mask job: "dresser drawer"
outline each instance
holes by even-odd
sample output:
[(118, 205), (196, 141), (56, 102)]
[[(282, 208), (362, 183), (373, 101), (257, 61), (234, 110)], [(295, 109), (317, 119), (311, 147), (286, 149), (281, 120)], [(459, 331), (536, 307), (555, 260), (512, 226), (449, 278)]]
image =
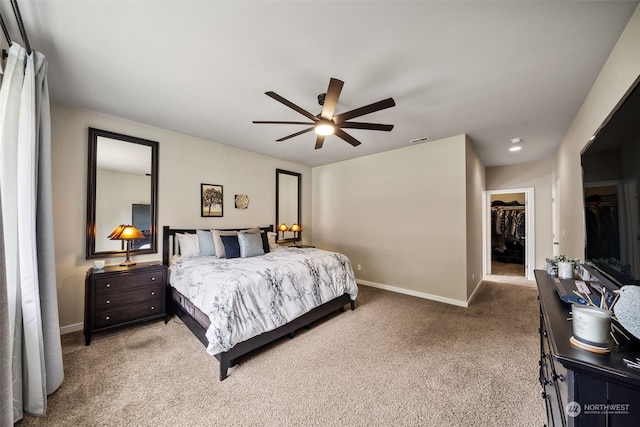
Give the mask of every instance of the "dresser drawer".
[(96, 313), (95, 320), (95, 324), (97, 328), (102, 328), (121, 324), (125, 322), (144, 318), (156, 315), (163, 314), (161, 297), (157, 299), (116, 309), (98, 312)]
[(118, 275), (114, 275), (103, 278), (97, 278), (95, 281), (95, 293), (102, 293), (121, 290), (130, 288), (158, 283), (162, 283), (164, 271), (160, 270), (155, 271)]
[(97, 311), (119, 308), (124, 305), (134, 304), (150, 300), (156, 300), (160, 297), (163, 288), (161, 284), (154, 285), (116, 292), (114, 291), (106, 293), (96, 294), (95, 307)]
[(84, 326), (85, 344), (90, 345), (92, 334), (107, 329), (153, 320), (164, 316), (166, 321), (166, 288), (167, 267), (156, 261), (150, 261), (128, 266), (105, 266), (103, 270), (89, 269), (85, 278), (85, 309)]

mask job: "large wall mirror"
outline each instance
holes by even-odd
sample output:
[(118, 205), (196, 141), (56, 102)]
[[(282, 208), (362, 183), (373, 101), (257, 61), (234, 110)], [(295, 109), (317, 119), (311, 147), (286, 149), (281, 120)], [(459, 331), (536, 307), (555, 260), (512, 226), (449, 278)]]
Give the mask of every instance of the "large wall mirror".
[(116, 256), (121, 256), (125, 251), (124, 241), (118, 240), (111, 240), (107, 237), (120, 224), (133, 225), (144, 234), (144, 238), (131, 241), (131, 254), (157, 253), (157, 212), (158, 146), (157, 142), (93, 128), (89, 128), (88, 188), (87, 197), (86, 259)]
[(278, 242), (295, 242), (301, 240), (301, 231), (292, 231), (290, 227), (294, 224), (304, 227), (301, 223), (301, 174), (276, 168), (276, 227), (285, 224), (290, 229), (287, 231), (278, 231)]

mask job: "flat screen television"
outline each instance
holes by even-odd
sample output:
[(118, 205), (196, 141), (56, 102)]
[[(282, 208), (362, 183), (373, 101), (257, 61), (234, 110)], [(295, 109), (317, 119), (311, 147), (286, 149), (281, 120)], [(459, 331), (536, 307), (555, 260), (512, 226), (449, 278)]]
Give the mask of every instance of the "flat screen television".
[(583, 182), (585, 241), (585, 260), (618, 286), (629, 284), (640, 284), (640, 75), (620, 102), (595, 134), (581, 155)]

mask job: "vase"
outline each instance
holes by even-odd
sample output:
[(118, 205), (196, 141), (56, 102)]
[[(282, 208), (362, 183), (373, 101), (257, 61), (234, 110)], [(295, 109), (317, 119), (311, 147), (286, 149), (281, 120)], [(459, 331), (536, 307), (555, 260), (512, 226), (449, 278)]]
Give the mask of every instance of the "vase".
[(559, 261), (557, 267), (558, 277), (562, 279), (573, 279), (574, 275), (574, 267), (573, 262), (571, 262)]

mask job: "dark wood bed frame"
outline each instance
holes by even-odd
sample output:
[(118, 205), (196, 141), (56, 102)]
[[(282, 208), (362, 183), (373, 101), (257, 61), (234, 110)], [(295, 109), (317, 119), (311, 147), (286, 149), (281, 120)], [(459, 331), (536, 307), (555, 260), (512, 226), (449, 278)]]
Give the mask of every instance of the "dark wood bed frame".
[[(228, 369), (234, 365), (235, 359), (286, 335), (293, 337), (296, 330), (308, 326), (315, 321), (337, 311), (344, 311), (344, 306), (350, 304), (351, 311), (355, 309), (355, 302), (346, 293), (317, 307), (286, 324), (274, 330), (266, 332), (237, 344), (229, 350), (215, 355), (219, 362), (220, 368), (220, 382), (228, 376)], [(177, 315), (198, 339), (207, 347), (206, 329), (201, 325), (177, 303), (173, 299), (170, 283), (168, 289), (168, 312)], [(175, 233), (195, 233), (196, 229), (173, 229), (168, 226), (163, 226), (163, 264), (169, 266), (171, 258), (177, 247)], [(266, 233), (273, 230), (273, 226), (259, 228)], [(223, 229), (227, 231), (237, 231), (242, 229)]]

